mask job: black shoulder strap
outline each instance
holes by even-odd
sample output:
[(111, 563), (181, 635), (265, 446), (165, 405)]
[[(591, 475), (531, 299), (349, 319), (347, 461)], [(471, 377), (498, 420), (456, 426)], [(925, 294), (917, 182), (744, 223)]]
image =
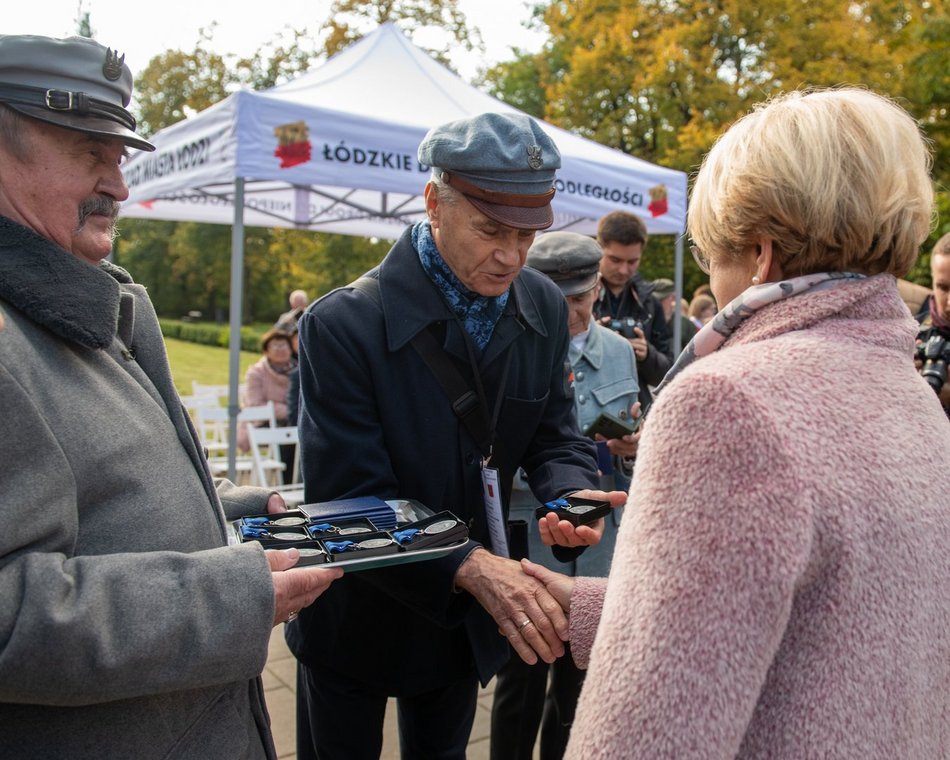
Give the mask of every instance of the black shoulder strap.
[[(492, 446), (491, 437), (481, 403), (476, 393), (472, 391), (468, 384), (432, 332), (430, 327), (419, 332), (412, 340), (411, 344), (440, 384), (451, 403), (453, 411), (474, 439), (484, 455), (488, 456)], [(381, 305), (379, 279), (363, 275), (349, 285), (353, 288), (365, 293), (379, 306)]]
[(349, 286), (364, 293), (371, 298), (377, 306), (381, 306), (380, 288), (378, 279), (364, 274), (348, 285)]
[(472, 436), (484, 455), (488, 457), (492, 444), (491, 437), (481, 403), (477, 395), (470, 387), (437, 340), (429, 328), (419, 332), (410, 343), (439, 382), (450, 401), (453, 411)]

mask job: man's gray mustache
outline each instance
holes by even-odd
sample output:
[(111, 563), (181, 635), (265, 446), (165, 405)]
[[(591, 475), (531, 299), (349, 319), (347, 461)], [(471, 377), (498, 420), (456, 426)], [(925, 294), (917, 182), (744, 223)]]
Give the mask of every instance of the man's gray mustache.
[(120, 209), (120, 204), (113, 199), (103, 196), (96, 196), (81, 202), (79, 209), (78, 229), (82, 228), (89, 217), (94, 214), (107, 216), (114, 221), (117, 217)]

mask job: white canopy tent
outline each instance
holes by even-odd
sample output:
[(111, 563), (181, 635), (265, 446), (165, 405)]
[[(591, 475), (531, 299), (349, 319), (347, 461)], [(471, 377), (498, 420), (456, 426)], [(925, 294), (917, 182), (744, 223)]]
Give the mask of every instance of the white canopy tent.
[[(244, 225), (285, 227), (395, 239), (407, 225), (425, 218), (422, 193), (430, 168), (417, 163), (416, 150), (426, 132), (435, 125), (489, 111), (510, 113), (517, 110), (470, 86), (410, 42), (393, 24), (386, 24), (315, 69), (290, 82), (265, 91), (240, 91), (189, 119), (160, 131), (152, 138), (156, 152), (134, 154), (122, 169), (131, 192), (120, 213), (126, 217), (233, 224), (230, 319), (230, 401), (233, 449), (238, 385)], [(628, 210), (643, 218), (651, 234), (680, 234), (685, 228), (687, 178), (685, 173), (660, 167), (541, 122), (560, 150), (563, 162), (556, 183), (554, 228), (593, 234), (600, 216), (617, 209)], [(676, 251), (676, 294), (681, 293), (683, 244), (678, 239)], [(674, 344), (679, 346), (679, 321), (674, 319)]]

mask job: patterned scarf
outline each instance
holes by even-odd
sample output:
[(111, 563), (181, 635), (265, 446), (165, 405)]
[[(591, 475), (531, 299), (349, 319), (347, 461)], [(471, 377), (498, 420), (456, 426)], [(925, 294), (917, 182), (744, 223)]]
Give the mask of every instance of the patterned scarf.
[(412, 226), (411, 239), (423, 269), (443, 296), (451, 309), (480, 350), (484, 350), (492, 335), (494, 328), (502, 314), (508, 299), (509, 291), (497, 297), (482, 296), (466, 288), (445, 262), (438, 250), (431, 234), (431, 227), (427, 220)]
[(654, 392), (656, 396), (687, 366), (696, 360), (712, 353), (722, 346), (742, 322), (767, 305), (807, 292), (813, 292), (838, 287), (843, 281), (864, 279), (865, 275), (846, 272), (816, 273), (779, 281), (750, 286), (718, 312), (715, 317), (700, 329), (683, 350)]

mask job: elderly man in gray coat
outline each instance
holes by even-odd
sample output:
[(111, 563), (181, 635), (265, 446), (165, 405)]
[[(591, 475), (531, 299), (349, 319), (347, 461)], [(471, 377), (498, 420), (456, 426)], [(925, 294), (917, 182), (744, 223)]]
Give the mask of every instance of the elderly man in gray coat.
[(7, 323), (0, 337), (0, 549), (0, 753), (5, 758), (274, 758), (275, 754), (260, 679), (272, 627), (312, 602), (342, 571), (295, 567), (298, 551), (265, 552), (257, 545), (227, 547), (226, 519), (282, 509), (282, 501), (268, 491), (213, 482), (198, 441), (176, 394), (156, 318), (144, 288), (134, 284), (126, 272), (103, 261), (110, 251), (118, 205), (129, 193), (118, 168), (129, 146), (152, 151), (126, 110), (131, 94), (131, 71), (116, 53), (89, 39), (0, 35), (0, 307)]

